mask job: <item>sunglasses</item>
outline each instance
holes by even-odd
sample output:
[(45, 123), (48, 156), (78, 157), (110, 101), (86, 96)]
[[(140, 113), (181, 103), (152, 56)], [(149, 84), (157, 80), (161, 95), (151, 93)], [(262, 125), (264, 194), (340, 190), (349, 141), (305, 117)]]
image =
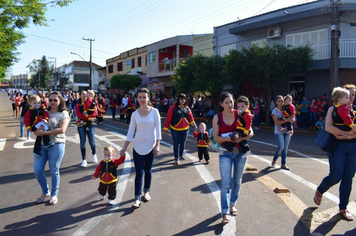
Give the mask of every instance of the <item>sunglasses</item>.
[(56, 99), (49, 99), (49, 102), (58, 102), (60, 100)]

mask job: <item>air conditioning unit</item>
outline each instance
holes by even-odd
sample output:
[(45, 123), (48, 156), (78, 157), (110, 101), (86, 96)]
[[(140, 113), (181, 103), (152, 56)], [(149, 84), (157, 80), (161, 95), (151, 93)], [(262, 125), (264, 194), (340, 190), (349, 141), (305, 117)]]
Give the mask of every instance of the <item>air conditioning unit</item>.
[(281, 36), (281, 27), (276, 27), (268, 29), (267, 36), (269, 38), (280, 38)]
[(160, 50), (162, 54), (163, 53), (167, 53), (168, 52), (167, 48), (162, 49)]

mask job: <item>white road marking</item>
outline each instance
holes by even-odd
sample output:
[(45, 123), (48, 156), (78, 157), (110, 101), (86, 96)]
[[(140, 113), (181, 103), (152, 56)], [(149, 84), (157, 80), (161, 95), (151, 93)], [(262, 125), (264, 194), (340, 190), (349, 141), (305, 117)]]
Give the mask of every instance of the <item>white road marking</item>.
[(6, 143), (6, 139), (0, 139), (0, 151), (3, 151), (4, 148)]
[(79, 135), (77, 132), (74, 136), (66, 136), (66, 140), (70, 141), (74, 143), (80, 144), (80, 140)]
[[(74, 236), (85, 235), (90, 232), (93, 228), (108, 217), (118, 209), (122, 200), (123, 195), (125, 191), (132, 166), (131, 165), (131, 159), (130, 155), (126, 152), (126, 159), (124, 163), (122, 175), (120, 177), (117, 184), (117, 196), (114, 202), (114, 206), (109, 207), (103, 212), (99, 215), (94, 217), (89, 220), (81, 227), (75, 232), (72, 235)], [(101, 140), (116, 148), (118, 151), (122, 150), (120, 146), (114, 143), (106, 136), (101, 136), (95, 135), (97, 139)], [(121, 134), (114, 132), (110, 132), (114, 135), (109, 135), (114, 137), (115, 133), (118, 138), (126, 137)]]
[[(26, 140), (18, 142), (15, 143), (13, 147), (13, 148), (18, 149), (24, 149), (33, 148), (33, 144), (32, 143), (36, 141), (34, 140), (36, 139), (29, 139), (31, 140)], [(25, 146), (26, 143), (31, 143), (31, 144), (32, 145), (27, 145)]]

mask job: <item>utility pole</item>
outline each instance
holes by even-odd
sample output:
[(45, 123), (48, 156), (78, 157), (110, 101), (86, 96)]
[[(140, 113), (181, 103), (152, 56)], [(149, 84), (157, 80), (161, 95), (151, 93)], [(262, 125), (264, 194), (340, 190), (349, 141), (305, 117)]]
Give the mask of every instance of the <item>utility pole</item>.
[(89, 65), (90, 69), (89, 82), (89, 88), (91, 91), (92, 87), (92, 41), (95, 41), (95, 39), (88, 39), (90, 38), (85, 39), (84, 37), (81, 39), (88, 41), (90, 41), (90, 60)]
[(340, 21), (339, 10), (340, 3), (339, 0), (330, 0), (332, 10), (331, 29), (331, 48), (330, 69), (330, 87), (329, 94), (331, 95), (333, 88), (340, 85), (339, 75), (338, 70), (339, 48), (339, 39), (340, 35), (339, 24)]

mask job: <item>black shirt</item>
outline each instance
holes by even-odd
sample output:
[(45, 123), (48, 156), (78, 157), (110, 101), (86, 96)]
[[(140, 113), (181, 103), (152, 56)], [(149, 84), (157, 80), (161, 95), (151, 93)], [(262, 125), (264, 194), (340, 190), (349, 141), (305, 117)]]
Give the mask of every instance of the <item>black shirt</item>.
[(24, 101), (20, 103), (20, 107), (22, 107), (21, 117), (25, 117), (24, 116), (28, 110), (30, 106), (29, 105), (27, 102)]

